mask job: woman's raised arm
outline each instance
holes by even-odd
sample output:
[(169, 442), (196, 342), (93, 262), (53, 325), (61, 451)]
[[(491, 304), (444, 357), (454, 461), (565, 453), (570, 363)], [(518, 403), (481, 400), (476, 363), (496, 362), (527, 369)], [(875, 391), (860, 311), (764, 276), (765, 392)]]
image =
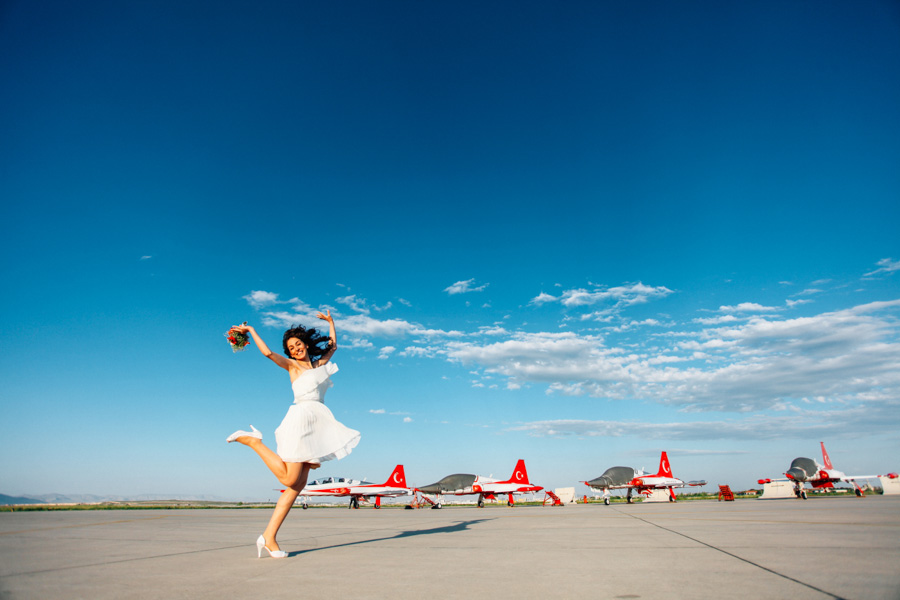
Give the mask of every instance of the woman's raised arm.
[(330, 326), (329, 334), (331, 342), (329, 350), (318, 360), (318, 364), (321, 365), (327, 363), (333, 355), (337, 348), (336, 333), (334, 321), (330, 314), (330, 310), (327, 310), (326, 313), (319, 312), (316, 316), (319, 318), (328, 322)]
[(257, 346), (262, 354), (274, 362), (279, 366), (287, 370), (290, 370), (291, 362), (286, 358), (271, 351), (252, 326), (246, 325), (232, 327), (232, 330), (242, 333), (249, 333), (252, 337)]

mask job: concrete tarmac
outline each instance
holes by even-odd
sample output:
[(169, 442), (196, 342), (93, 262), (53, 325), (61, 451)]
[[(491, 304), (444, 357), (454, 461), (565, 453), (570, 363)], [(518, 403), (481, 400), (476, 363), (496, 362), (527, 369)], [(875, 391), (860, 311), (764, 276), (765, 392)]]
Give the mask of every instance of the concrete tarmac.
[(271, 511), (258, 509), (73, 511), (0, 513), (0, 598), (7, 599), (197, 599), (248, 598), (271, 600), (286, 598), (441, 598), (504, 597), (681, 598), (900, 599), (900, 496), (870, 496), (797, 500), (684, 501), (673, 504), (600, 504), (536, 507), (445, 508), (441, 510), (294, 508), (278, 536), (280, 545), (290, 555), (287, 559), (256, 558), (255, 540), (267, 522)]

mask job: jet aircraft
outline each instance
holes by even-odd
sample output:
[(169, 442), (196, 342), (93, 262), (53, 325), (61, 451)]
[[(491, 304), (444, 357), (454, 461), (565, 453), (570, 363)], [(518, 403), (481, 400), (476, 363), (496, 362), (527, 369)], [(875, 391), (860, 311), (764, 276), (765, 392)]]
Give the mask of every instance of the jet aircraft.
[(804, 457), (795, 458), (791, 463), (785, 475), (788, 479), (762, 479), (758, 480), (759, 485), (776, 481), (793, 481), (795, 496), (800, 499), (807, 499), (807, 494), (803, 483), (809, 483), (814, 489), (825, 488), (834, 488), (834, 483), (848, 482), (853, 485), (856, 496), (863, 496), (862, 490), (856, 483), (856, 479), (875, 479), (876, 475), (861, 475), (849, 476), (840, 471), (834, 469), (823, 442), (820, 442), (824, 464), (823, 466), (813, 459)]
[[(514, 506), (513, 494), (541, 491), (543, 487), (534, 485), (529, 482), (524, 460), (520, 459), (516, 464), (514, 471), (508, 480), (502, 481), (486, 477), (469, 474), (457, 474), (449, 475), (432, 484), (415, 488), (432, 504), (432, 508), (439, 509), (443, 506), (443, 495), (463, 495), (478, 494), (478, 506), (483, 507), (485, 498), (493, 500), (496, 494), (508, 494), (508, 506)], [(436, 497), (433, 501), (429, 496)]]
[(673, 476), (667, 453), (662, 451), (659, 470), (656, 474), (651, 474), (639, 469), (629, 467), (617, 466), (607, 469), (601, 476), (583, 483), (595, 490), (603, 490), (603, 500), (606, 505), (610, 504), (610, 489), (627, 489), (626, 499), (628, 503), (632, 503), (632, 492), (636, 492), (649, 497), (654, 489), (669, 489), (670, 502), (674, 502), (676, 498), (673, 488), (678, 487), (706, 485), (706, 480), (685, 482)]
[(308, 508), (309, 498), (314, 497), (330, 496), (345, 497), (350, 496), (350, 508), (359, 508), (360, 499), (367, 501), (371, 498), (375, 497), (375, 508), (380, 508), (380, 501), (382, 497), (395, 497), (412, 495), (413, 491), (407, 486), (403, 465), (398, 464), (385, 483), (377, 484), (340, 477), (329, 477), (318, 479), (306, 485), (300, 495), (303, 509)]

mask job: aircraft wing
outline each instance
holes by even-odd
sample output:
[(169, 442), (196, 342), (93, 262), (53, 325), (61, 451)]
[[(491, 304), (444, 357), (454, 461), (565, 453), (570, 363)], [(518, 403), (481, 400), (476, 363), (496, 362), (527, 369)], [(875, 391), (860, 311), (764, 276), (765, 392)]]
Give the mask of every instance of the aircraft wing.
[(381, 487), (377, 488), (350, 488), (350, 495), (359, 496), (373, 496), (392, 497), (412, 495), (412, 491), (407, 488), (394, 488)]
[(684, 487), (688, 484), (681, 482), (679, 483), (672, 483), (666, 484), (660, 483), (647, 485), (637, 486), (630, 486), (633, 487), (647, 489), (657, 489), (680, 488)]
[(308, 497), (317, 496), (343, 496), (350, 495), (350, 490), (345, 487), (331, 487), (333, 488), (321, 489), (313, 489), (305, 488), (299, 495)]

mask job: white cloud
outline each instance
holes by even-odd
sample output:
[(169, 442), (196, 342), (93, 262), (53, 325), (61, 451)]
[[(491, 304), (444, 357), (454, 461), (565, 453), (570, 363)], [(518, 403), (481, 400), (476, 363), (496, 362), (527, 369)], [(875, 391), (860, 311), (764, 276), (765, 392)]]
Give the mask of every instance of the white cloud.
[(872, 434), (894, 433), (899, 422), (900, 402), (894, 401), (868, 407), (854, 407), (828, 411), (814, 410), (797, 411), (785, 416), (756, 415), (735, 419), (705, 421), (654, 423), (627, 421), (581, 420), (574, 419), (537, 421), (524, 423), (507, 428), (506, 431), (520, 431), (536, 437), (633, 437), (645, 440), (742, 440), (807, 438), (816, 439), (846, 435), (854, 431), (866, 431)]
[(444, 291), (451, 295), (466, 293), (483, 291), (490, 284), (484, 284), (480, 286), (474, 286), (475, 278), (464, 281), (459, 281), (444, 289)]
[(739, 318), (731, 314), (708, 318), (697, 318), (693, 320), (693, 322), (706, 325), (713, 325), (725, 323), (736, 322), (740, 320)]
[(796, 306), (811, 303), (812, 301), (808, 299), (804, 299), (796, 300), (786, 299), (786, 305), (788, 308), (792, 308)]
[(869, 277), (881, 273), (891, 273), (900, 270), (900, 260), (894, 261), (890, 258), (884, 258), (876, 262), (879, 268), (864, 274), (864, 277)]
[(369, 340), (362, 338), (351, 337), (346, 337), (345, 341), (340, 342), (340, 348), (370, 349), (374, 348), (374, 346)]
[(608, 328), (609, 331), (620, 332), (628, 331), (640, 326), (646, 325), (649, 326), (660, 326), (661, 324), (657, 319), (649, 318), (642, 321), (631, 321), (618, 326)]
[(408, 335), (419, 327), (411, 323), (401, 319), (378, 320), (365, 315), (351, 315), (340, 320), (339, 322), (341, 329), (354, 334), (361, 335), (367, 335), (377, 337), (402, 337)]
[(538, 305), (556, 301), (560, 298), (541, 292), (538, 296), (532, 299), (528, 304), (534, 304)]
[(145, 256), (141, 256), (140, 260), (147, 260), (152, 259), (152, 255), (143, 255)]
[(484, 335), (496, 336), (501, 335), (505, 335), (509, 333), (505, 328), (498, 326), (483, 326), (478, 329), (478, 333)]
[(271, 311), (262, 313), (262, 323), (264, 326), (282, 329), (287, 329), (299, 325), (309, 328), (321, 328), (323, 322), (309, 312), (304, 313), (288, 311)]
[[(336, 324), (339, 335), (345, 334), (362, 339), (366, 337), (385, 338), (401, 338), (409, 336), (430, 338), (439, 337), (461, 337), (465, 335), (461, 331), (432, 329), (401, 319), (380, 320), (365, 314), (355, 314), (348, 316), (336, 318)], [(325, 322), (316, 318), (312, 311), (301, 313), (293, 311), (271, 311), (262, 313), (262, 321), (264, 325), (273, 327), (288, 328), (298, 323), (308, 327), (320, 327)], [(277, 294), (260, 298), (266, 302), (277, 302)]]
[(588, 306), (607, 301), (614, 300), (617, 305), (628, 305), (644, 303), (652, 299), (662, 298), (674, 292), (663, 286), (652, 287), (639, 283), (609, 288), (597, 287), (591, 290), (579, 289), (564, 290), (560, 300), (566, 307)]
[[(865, 394), (877, 389), (900, 395), (900, 345), (896, 338), (895, 321), (879, 314), (900, 307), (900, 300), (863, 305), (847, 310), (796, 319), (753, 318), (746, 324), (698, 331), (692, 341), (674, 341), (672, 348), (636, 352), (627, 348), (605, 346), (602, 338), (571, 333), (514, 333), (508, 339), (489, 344), (477, 344), (466, 341), (447, 341), (446, 356), (451, 360), (480, 367), (484, 372), (507, 377), (515, 386), (528, 382), (545, 384), (548, 392), (616, 399), (645, 399), (675, 406), (690, 411), (711, 410), (745, 412), (768, 409), (790, 398), (824, 396), (832, 402), (860, 402)], [(679, 357), (690, 364), (679, 368)], [(706, 358), (703, 364), (692, 362)]]
[(432, 346), (427, 347), (417, 346), (409, 346), (399, 353), (399, 355), (405, 357), (415, 357), (432, 358), (437, 356), (442, 353), (442, 349), (440, 347)]
[(369, 314), (370, 310), (366, 306), (366, 300), (358, 300), (356, 295), (349, 295), (342, 297), (336, 298), (335, 302), (346, 305), (352, 310), (365, 314)]
[(619, 286), (611, 287), (592, 285), (590, 289), (578, 288), (564, 290), (559, 297), (543, 292), (529, 301), (529, 305), (541, 305), (554, 302), (559, 302), (567, 308), (589, 307), (603, 303), (610, 306), (580, 316), (581, 320), (593, 320), (601, 322), (609, 322), (626, 307), (637, 304), (642, 304), (654, 299), (661, 299), (675, 292), (663, 286), (648, 286), (639, 282)]
[(354, 294), (337, 298), (336, 297), (335, 302), (348, 306), (352, 310), (359, 313), (367, 315), (373, 310), (380, 312), (388, 309), (392, 307), (392, 303), (389, 301), (383, 306), (371, 305), (366, 299), (361, 298)]
[(405, 423), (409, 423), (413, 422), (413, 419), (409, 417), (404, 417), (403, 422)]
[(374, 414), (385, 414), (386, 411), (383, 409), (371, 409), (370, 408), (369, 413)]
[[(848, 409), (900, 399), (900, 344), (897, 315), (900, 299), (857, 305), (847, 309), (791, 319), (783, 317), (780, 309), (752, 302), (720, 307), (721, 313), (709, 318), (696, 319), (679, 327), (670, 315), (642, 316), (641, 320), (620, 320), (620, 326), (575, 330), (582, 321), (577, 316), (565, 315), (569, 328), (556, 331), (512, 331), (497, 325), (470, 325), (474, 330), (467, 333), (430, 328), (402, 319), (378, 320), (367, 314), (355, 314), (337, 319), (339, 335), (346, 334), (352, 347), (375, 349), (370, 339), (379, 344), (379, 359), (391, 356), (458, 363), (479, 374), (471, 384), (497, 386), (513, 391), (529, 387), (553, 395), (660, 403), (687, 412), (721, 411), (748, 415), (760, 411), (776, 411), (781, 416), (792, 414), (807, 401), (821, 409)], [(636, 302), (673, 293), (667, 289), (634, 285), (610, 294), (613, 288), (585, 290), (585, 296), (566, 292), (561, 297), (586, 300), (604, 292), (610, 302)], [(303, 322), (309, 315), (288, 311), (262, 312), (264, 322), (276, 324)], [(668, 331), (636, 335), (626, 331), (641, 325), (666, 327)], [(264, 292), (254, 298), (267, 306), (280, 303), (275, 294)], [(809, 300), (789, 300), (786, 308)], [(393, 341), (409, 337), (407, 345)]]
[(719, 306), (719, 312), (729, 313), (740, 312), (771, 312), (781, 310), (777, 307), (770, 307), (761, 305), (757, 303), (745, 302), (734, 306)]
[(278, 303), (278, 294), (261, 290), (254, 290), (248, 295), (243, 297), (253, 308), (258, 309)]

